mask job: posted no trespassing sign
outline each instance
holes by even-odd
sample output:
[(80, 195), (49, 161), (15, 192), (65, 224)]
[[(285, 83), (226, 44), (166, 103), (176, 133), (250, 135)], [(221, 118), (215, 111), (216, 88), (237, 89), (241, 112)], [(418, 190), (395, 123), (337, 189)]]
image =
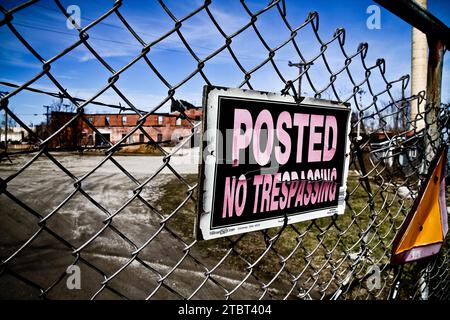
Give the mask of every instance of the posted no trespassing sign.
[(207, 86), (204, 91), (203, 118), (202, 159), (199, 170), (199, 191), (197, 229), (197, 239), (210, 239), (284, 225), (286, 218), (288, 224), (336, 214), (343, 214), (345, 209), (345, 195), (349, 161), (349, 144), (348, 137), (350, 122), (350, 109), (348, 104), (340, 104), (325, 100), (305, 98), (301, 103), (296, 103), (293, 97), (285, 95), (238, 89), (211, 87)]

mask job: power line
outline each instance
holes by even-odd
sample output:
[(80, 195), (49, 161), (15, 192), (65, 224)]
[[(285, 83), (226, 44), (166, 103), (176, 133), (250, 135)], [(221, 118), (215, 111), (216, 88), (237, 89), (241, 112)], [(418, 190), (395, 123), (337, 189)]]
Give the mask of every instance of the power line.
[[(129, 108), (131, 107), (124, 107), (119, 103), (118, 105), (95, 101), (89, 101), (89, 104), (98, 105), (96, 106), (111, 108), (115, 109), (119, 109), (119, 113), (123, 111), (129, 111), (138, 112), (143, 114), (147, 114), (149, 112), (144, 110)], [(22, 89), (24, 90), (42, 94), (61, 99), (62, 98), (69, 99), (68, 97), (64, 96), (64, 94), (60, 92), (54, 92), (42, 89), (32, 87), (29, 86)], [(0, 85), (15, 88), (19, 88), (19, 85), (4, 81), (0, 81)], [(78, 102), (83, 103), (88, 100), (76, 97), (72, 97), (72, 100)], [(159, 113), (155, 112), (151, 114), (158, 115), (166, 115), (166, 113)]]
[[(23, 89), (31, 92), (44, 94), (55, 98), (64, 98), (63, 94), (59, 92), (54, 92), (38, 88), (36, 88), (28, 86)], [(130, 108), (124, 107), (120, 105), (109, 104), (107, 103), (95, 101), (91, 101), (90, 104), (91, 104), (99, 106), (112, 108), (119, 109), (122, 111), (131, 110), (135, 111), (134, 110)], [(17, 88), (21, 87), (19, 85), (4, 81), (0, 81), (0, 85), (1, 85), (8, 87)], [(77, 102), (81, 102), (82, 103), (86, 101), (86, 99), (79, 98), (75, 97), (72, 97), (73, 100)], [(145, 111), (138, 110), (138, 111), (143, 112)]]
[[(98, 23), (99, 24), (104, 25), (110, 27), (122, 30), (129, 31), (126, 27), (105, 22), (103, 20)], [(62, 13), (58, 10), (53, 9), (42, 5), (37, 4), (36, 7), (38, 7), (54, 12), (61, 14)], [(155, 34), (142, 31), (138, 31), (140, 35), (146, 35), (152, 37), (159, 38), (160, 36)], [(197, 48), (209, 50), (214, 50), (208, 47), (196, 45), (192, 45), (193, 48)], [(92, 22), (96, 21), (96, 19), (88, 17), (86, 17), (83, 13), (83, 20), (86, 20)], [(178, 41), (173, 39), (166, 39), (166, 41), (173, 42), (177, 42), (178, 44)]]
[[(19, 22), (15, 22), (14, 25), (23, 27), (33, 29), (50, 32), (58, 34), (67, 35), (78, 39), (80, 35), (53, 29), (42, 26), (36, 25), (31, 25)], [(94, 36), (89, 36), (89, 39), (114, 43), (130, 46), (137, 47), (137, 42), (136, 44), (122, 41), (96, 37)], [(190, 52), (180, 49), (159, 47), (155, 47), (151, 49), (154, 50), (167, 51), (181, 53), (191, 56)], [(204, 55), (208, 55), (216, 51), (218, 49), (213, 49), (208, 47), (195, 45), (190, 45), (190, 47), (204, 50), (208, 50), (211, 52), (196, 52)], [(239, 55), (239, 58), (243, 60), (250, 60), (252, 61), (261, 59), (265, 59), (265, 57), (253, 57), (245, 55)], [(119, 26), (105, 23), (102, 24), (124, 30), (129, 30)], [(276, 58), (274, 57), (273, 59), (280, 62), (288, 62), (288, 59)], [(165, 41), (169, 41), (177, 43), (181, 43), (183, 42), (170, 39), (165, 39)], [(232, 57), (227, 56), (223, 57), (233, 61)], [(96, 21), (93, 19), (89, 19), (83, 18), (90, 21)], [(151, 34), (140, 32), (142, 34), (150, 35)], [(57, 12), (56, 10), (52, 10), (47, 8), (46, 9)], [(151, 36), (159, 37), (155, 35)]]
[[(33, 25), (28, 25), (23, 23), (17, 22), (16, 21), (15, 25), (27, 28), (33, 29), (50, 32), (58, 34), (67, 35), (75, 38), (79, 38), (79, 36), (75, 34), (70, 33), (39, 26)], [(138, 45), (132, 43), (109, 39), (90, 36), (89, 35), (89, 39), (108, 42), (136, 47)], [(177, 49), (165, 48), (153, 48), (156, 50), (171, 51), (185, 53), (189, 53), (182, 50)]]

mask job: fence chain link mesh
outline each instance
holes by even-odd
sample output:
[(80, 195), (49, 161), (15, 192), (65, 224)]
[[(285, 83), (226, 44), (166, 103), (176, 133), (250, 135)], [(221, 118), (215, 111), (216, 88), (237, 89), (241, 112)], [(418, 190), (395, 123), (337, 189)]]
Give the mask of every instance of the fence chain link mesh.
[[(424, 92), (408, 97), (409, 75), (388, 81), (385, 60), (379, 59), (371, 66), (367, 60), (368, 45), (362, 42), (354, 52), (347, 49), (345, 29), (338, 29), (327, 40), (319, 34), (319, 14), (312, 11), (299, 26), (294, 27), (288, 20), (284, 1), (271, 1), (266, 7), (254, 12), (245, 1), (239, 2), (247, 15), (246, 22), (233, 33), (225, 32), (211, 7), (212, 1), (207, 1), (180, 18), (162, 0), (158, 3), (172, 21), (172, 27), (151, 42), (146, 42), (122, 10), (122, 1), (117, 1), (105, 12), (82, 27), (67, 13), (64, 5), (56, 0), (53, 7), (75, 26), (79, 39), (49, 59), (45, 59), (16, 27), (14, 17), (38, 5), (39, 1), (28, 1), (14, 7), (1, 6), (0, 30), (7, 28), (40, 64), (43, 69), (23, 83), (17, 85), (1, 82), (10, 88), (1, 98), (1, 109), (37, 141), (37, 149), (27, 154), (2, 153), (0, 188), (1, 216), (0, 257), (0, 296), (7, 297), (56, 299), (60, 298), (121, 299), (354, 299), (423, 298), (450, 299), (449, 241), (433, 259), (396, 268), (389, 264), (392, 241), (411, 206), (426, 172), (430, 154), (448, 142), (449, 116), (448, 106), (429, 106)], [(143, 127), (146, 118), (182, 98), (183, 87), (195, 77), (200, 77), (206, 85), (224, 85), (211, 80), (204, 68), (226, 53), (230, 56), (241, 80), (236, 87), (259, 90), (251, 81), (260, 68), (270, 68), (273, 77), (280, 80), (279, 92), (297, 96), (297, 84), (302, 77), (314, 97), (351, 103), (354, 113), (352, 121), (350, 174), (344, 215), (321, 219), (209, 241), (197, 241), (193, 236), (198, 181), (196, 175), (183, 174), (173, 162), (199, 128), (199, 123), (189, 120), (193, 132), (172, 149), (155, 142)], [(90, 161), (88, 172), (78, 172), (48, 145), (74, 123), (81, 120), (99, 136), (103, 133), (86, 118), (85, 109), (92, 105), (102, 105), (113, 112), (122, 111), (140, 116), (133, 130), (116, 143), (107, 142), (101, 161), (91, 161), (89, 155), (78, 156), (80, 162)], [(74, 114), (48, 135), (41, 136), (32, 130), (10, 106), (15, 97), (27, 91), (62, 99), (76, 107)], [(87, 49), (109, 74), (101, 88), (91, 97), (78, 97), (54, 75), (53, 66), (80, 47)], [(89, 35), (102, 23), (113, 15), (141, 46), (141, 52), (120, 68), (113, 68), (92, 43)], [(172, 37), (177, 37), (196, 66), (177, 83), (170, 82), (150, 57), (152, 50)], [(134, 104), (132, 95), (121, 89), (119, 80), (138, 62), (167, 88), (167, 95), (160, 101), (149, 100), (146, 106)], [(151, 175), (135, 174), (117, 154), (134, 132), (142, 133), (160, 153), (162, 161)], [(206, 14), (208, 21), (206, 28), (217, 30), (223, 44), (204, 57), (200, 57), (185, 35), (185, 25), (198, 14)], [(248, 31), (262, 45), (265, 58), (251, 61), (252, 67), (245, 67), (232, 45)], [(289, 36), (270, 45), (258, 26), (258, 20), (269, 13), (278, 15)], [(282, 71), (276, 53), (290, 46), (305, 67), (299, 75), (290, 79)], [(66, 269), (73, 265), (80, 267), (82, 289), (67, 291), (66, 284), (70, 275)], [(317, 54), (308, 58), (298, 40), (308, 29), (313, 35)], [(100, 102), (107, 90), (115, 92), (125, 104), (116, 106)], [(310, 73), (319, 63), (326, 71), (325, 86), (315, 82)], [(27, 173), (40, 164), (50, 169), (41, 173), (50, 184), (41, 186), (37, 176)], [(105, 188), (116, 188), (115, 202), (108, 202), (99, 196)], [(418, 104), (427, 107), (415, 119), (408, 119), (410, 107)], [(35, 84), (45, 76), (53, 85), (53, 89), (41, 90)], [(114, 174), (109, 179), (93, 179), (106, 168)], [(438, 134), (431, 137), (419, 122), (438, 129)], [(345, 81), (351, 88), (347, 94), (342, 93), (338, 85)], [(46, 206), (36, 206), (28, 200), (41, 197)], [(339, 50), (339, 56), (328, 54), (333, 46)], [(337, 59), (342, 63), (337, 69), (331, 62)], [(362, 71), (355, 74), (352, 69), (356, 64)], [(384, 86), (378, 91), (374, 78)], [(83, 216), (90, 222), (81, 226)]]

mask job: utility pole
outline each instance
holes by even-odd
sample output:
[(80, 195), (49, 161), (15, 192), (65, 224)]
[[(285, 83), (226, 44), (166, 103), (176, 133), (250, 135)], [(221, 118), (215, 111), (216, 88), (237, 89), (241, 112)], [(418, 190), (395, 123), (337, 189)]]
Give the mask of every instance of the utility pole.
[(301, 94), (301, 90), (302, 74), (304, 66), (309, 65), (313, 65), (313, 63), (312, 62), (307, 64), (303, 62), (294, 63), (290, 61), (288, 61), (288, 66), (291, 67), (297, 67), (299, 70), (299, 74), (298, 91), (298, 95), (300, 98)]
[[(8, 114), (6, 110), (4, 110), (5, 114), (5, 154), (7, 151), (7, 135), (8, 127), (7, 129), (8, 123)], [(8, 93), (9, 92), (0, 91), (0, 98), (4, 98), (2, 97)]]
[[(6, 109), (4, 110), (5, 114), (5, 149), (4, 153), (10, 162), (12, 163), (11, 159), (9, 158), (7, 149), (8, 141), (8, 134), (7, 136), (8, 128), (8, 114), (6, 110)], [(8, 92), (2, 91), (0, 91), (0, 98), (3, 98), (6, 94), (7, 96)]]
[[(421, 31), (413, 27), (412, 30), (412, 45), (411, 50), (412, 54), (411, 59), (411, 95), (417, 95), (419, 92), (427, 90), (428, 45), (427, 40), (427, 36)], [(416, 99), (411, 102), (410, 119), (411, 123), (414, 123), (417, 131), (419, 131), (425, 128), (425, 102), (419, 103), (420, 99)], [(416, 3), (425, 9), (427, 8), (427, 0), (415, 0)], [(419, 114), (421, 116), (414, 122)]]
[(8, 114), (5, 109), (4, 111), (5, 113), (5, 153), (7, 153), (8, 136)]
[(52, 106), (46, 105), (42, 106), (45, 108), (46, 108), (46, 113), (44, 114), (46, 117), (46, 124), (48, 128), (50, 120), (50, 115), (49, 111), (51, 107)]

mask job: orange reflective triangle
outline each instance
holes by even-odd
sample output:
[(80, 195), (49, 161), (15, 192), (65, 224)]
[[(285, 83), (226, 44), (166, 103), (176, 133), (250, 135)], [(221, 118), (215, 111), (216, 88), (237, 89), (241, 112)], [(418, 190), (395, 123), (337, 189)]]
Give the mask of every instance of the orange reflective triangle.
[(428, 176), (425, 186), (421, 188), (419, 195), (416, 199), (411, 211), (408, 215), (394, 242), (391, 262), (398, 263), (412, 261), (434, 254), (439, 250), (441, 245), (437, 246), (436, 244), (442, 244), (446, 235), (447, 223), (447, 211), (445, 203), (445, 175), (447, 148), (444, 148), (437, 156), (430, 166), (432, 172)]

